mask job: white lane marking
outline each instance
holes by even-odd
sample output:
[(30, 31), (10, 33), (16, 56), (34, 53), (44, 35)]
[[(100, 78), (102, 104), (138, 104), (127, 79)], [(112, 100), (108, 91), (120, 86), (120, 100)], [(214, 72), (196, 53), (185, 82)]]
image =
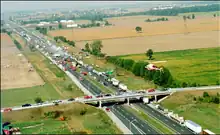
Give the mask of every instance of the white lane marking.
[(165, 121), (168, 121), (166, 118)]
[(149, 128), (148, 131), (149, 132), (150, 132)]
[(172, 125), (175, 126), (175, 124)]
[(156, 115), (159, 117), (160, 117), (160, 115)]
[(143, 127), (145, 126), (141, 124), (142, 128)]
[(181, 131), (184, 131), (182, 128)]

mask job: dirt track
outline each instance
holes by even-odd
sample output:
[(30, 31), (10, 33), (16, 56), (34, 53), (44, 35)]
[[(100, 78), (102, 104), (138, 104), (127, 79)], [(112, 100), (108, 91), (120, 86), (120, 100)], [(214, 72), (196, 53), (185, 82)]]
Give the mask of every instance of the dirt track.
[(28, 72), (28, 69), (29, 71), (31, 65), (28, 62), (28, 61), (20, 52), (16, 47), (11, 39), (7, 34), (2, 34), (1, 32), (1, 90), (9, 89), (14, 88), (19, 88), (30, 87), (44, 84), (44, 82), (41, 78), (36, 72), (37, 71)]

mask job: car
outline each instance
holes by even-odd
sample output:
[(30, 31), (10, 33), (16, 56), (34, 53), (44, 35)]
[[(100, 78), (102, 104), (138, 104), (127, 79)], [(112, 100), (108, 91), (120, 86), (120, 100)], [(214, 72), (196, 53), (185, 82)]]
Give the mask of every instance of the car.
[(103, 96), (103, 95), (97, 95), (96, 98), (104, 97)]
[(22, 107), (27, 107), (31, 106), (31, 104), (23, 104)]
[(108, 112), (110, 112), (110, 108), (108, 108), (104, 109)]
[(106, 94), (103, 96), (111, 96), (111, 94)]
[(41, 103), (37, 103), (37, 105), (42, 105), (43, 103), (42, 101)]
[(74, 101), (75, 99), (74, 98), (70, 98), (70, 99), (67, 100), (69, 101)]
[(7, 112), (13, 111), (12, 110), (12, 108), (7, 108), (2, 111)]
[(84, 99), (91, 99), (93, 97), (91, 96), (87, 96), (89, 95), (85, 96), (84, 95)]

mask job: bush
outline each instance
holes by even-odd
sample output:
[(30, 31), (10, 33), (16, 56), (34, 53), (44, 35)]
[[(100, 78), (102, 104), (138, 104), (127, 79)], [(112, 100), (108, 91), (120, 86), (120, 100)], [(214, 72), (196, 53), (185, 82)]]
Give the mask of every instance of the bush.
[(41, 98), (40, 97), (36, 97), (38, 98), (35, 98), (35, 102), (38, 103), (42, 103), (43, 102)]
[(182, 85), (183, 88), (187, 87), (187, 83), (185, 82), (183, 82)]
[(50, 112), (46, 112), (45, 111), (44, 116), (48, 118), (53, 118), (54, 119), (59, 117), (62, 112), (58, 111), (48, 111)]
[(204, 98), (209, 97), (209, 96), (208, 92), (203, 92), (203, 96)]
[(70, 84), (67, 86), (67, 90), (72, 91), (73, 88), (71, 87), (74, 85)]
[(80, 111), (80, 115), (85, 115), (87, 111), (88, 110), (84, 108), (84, 109)]

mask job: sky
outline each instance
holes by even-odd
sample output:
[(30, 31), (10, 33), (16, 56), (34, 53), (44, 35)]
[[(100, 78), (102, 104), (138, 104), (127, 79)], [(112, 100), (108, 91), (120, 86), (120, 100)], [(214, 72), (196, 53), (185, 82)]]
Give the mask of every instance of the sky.
[[(93, 7), (104, 7), (108, 5), (111, 5), (128, 4), (147, 3), (150, 3), (150, 1), (1, 1), (1, 11), (3, 12), (14, 11), (31, 10), (35, 10), (53, 8), (70, 8), (75, 9)], [(162, 3), (160, 2), (158, 1), (158, 3)], [(153, 3), (155, 3), (154, 1)]]

